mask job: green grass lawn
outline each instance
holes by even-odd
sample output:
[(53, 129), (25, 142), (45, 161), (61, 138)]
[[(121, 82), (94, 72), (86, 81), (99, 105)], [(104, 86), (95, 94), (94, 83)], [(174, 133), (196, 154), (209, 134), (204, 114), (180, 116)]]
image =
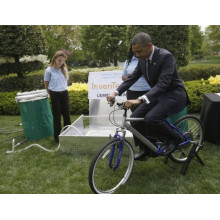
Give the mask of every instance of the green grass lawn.
[(203, 65), (201, 66), (214, 65), (219, 65), (220, 63), (220, 55), (210, 55), (212, 56), (208, 56), (200, 60), (190, 61), (188, 65), (189, 66), (195, 66), (199, 65), (199, 66)]
[[(39, 148), (35, 147), (23, 151), (10, 154), (6, 154), (6, 151), (11, 150), (11, 141), (5, 141), (11, 137), (16, 136), (20, 133), (12, 134), (0, 134), (0, 194), (90, 194), (92, 192), (88, 184), (88, 172), (90, 163), (92, 159), (92, 155), (82, 154), (77, 154), (65, 153), (60, 150), (53, 153), (46, 152)], [(145, 162), (135, 162), (131, 175), (127, 183), (119, 189), (116, 193), (121, 194), (195, 194), (216, 194), (220, 193), (220, 160), (220, 146), (207, 142), (206, 141), (204, 149), (199, 153), (205, 164), (204, 168), (194, 159), (190, 165), (185, 176), (180, 174), (181, 165), (169, 161), (168, 166), (163, 163), (163, 158), (150, 159)], [(46, 148), (52, 150), (57, 148), (57, 144), (54, 143), (53, 137), (48, 138), (36, 141), (29, 141), (16, 148), (21, 149), (33, 143), (37, 143)], [(20, 116), (0, 116), (1, 131), (11, 125), (15, 125), (21, 122)], [(25, 137), (21, 136), (16, 138), (16, 143)], [(72, 122), (79, 116), (71, 116)], [(10, 128), (11, 129), (21, 129), (21, 126)], [(87, 146), (89, 143), (85, 143)]]

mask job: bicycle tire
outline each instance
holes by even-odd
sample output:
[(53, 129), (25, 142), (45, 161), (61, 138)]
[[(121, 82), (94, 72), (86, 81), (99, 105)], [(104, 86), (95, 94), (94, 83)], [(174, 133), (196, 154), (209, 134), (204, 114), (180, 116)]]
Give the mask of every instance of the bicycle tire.
[[(89, 174), (89, 183), (90, 187), (94, 193), (99, 194), (107, 194), (114, 193), (116, 189), (117, 189), (123, 184), (127, 181), (131, 173), (133, 167), (134, 157), (133, 149), (131, 145), (127, 140), (123, 140), (123, 150), (121, 156), (120, 164), (118, 169), (114, 170), (115, 163), (117, 164), (116, 160), (117, 160), (120, 141), (118, 138), (114, 138), (106, 143), (97, 153), (93, 159), (90, 165)], [(112, 159), (112, 166), (109, 165), (109, 161), (111, 156), (112, 147), (115, 146), (115, 151), (114, 156)]]
[[(196, 141), (198, 143), (198, 147), (196, 148), (196, 152), (198, 152), (203, 145), (204, 135), (203, 130), (203, 126), (200, 120), (194, 116), (190, 115), (186, 115), (178, 119), (174, 124), (176, 127), (180, 129), (183, 133), (184, 134), (189, 137), (192, 141)], [(188, 143), (186, 144), (178, 147), (169, 157), (173, 162), (179, 163), (183, 163), (186, 161), (191, 149), (192, 149), (193, 143)]]

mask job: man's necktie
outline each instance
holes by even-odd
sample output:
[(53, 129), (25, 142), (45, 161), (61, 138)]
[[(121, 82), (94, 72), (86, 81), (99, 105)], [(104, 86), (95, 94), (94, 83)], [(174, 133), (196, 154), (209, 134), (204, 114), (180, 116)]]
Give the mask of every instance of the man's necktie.
[(150, 60), (148, 59), (146, 59), (146, 75), (148, 80), (149, 80), (149, 76), (148, 69), (150, 62)]

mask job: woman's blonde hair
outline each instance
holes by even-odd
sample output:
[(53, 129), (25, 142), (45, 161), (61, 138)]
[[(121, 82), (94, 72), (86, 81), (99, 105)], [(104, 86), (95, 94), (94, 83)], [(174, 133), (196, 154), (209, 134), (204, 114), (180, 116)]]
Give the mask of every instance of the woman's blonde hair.
[[(56, 63), (57, 62), (55, 62), (57, 57), (61, 56), (65, 58), (66, 59), (67, 58), (66, 54), (62, 51), (57, 51), (54, 55), (50, 64), (51, 67), (55, 67)], [(65, 62), (64, 62), (62, 66), (61, 65), (61, 69), (66, 79), (67, 79), (67, 72), (65, 68), (67, 68), (67, 66)]]

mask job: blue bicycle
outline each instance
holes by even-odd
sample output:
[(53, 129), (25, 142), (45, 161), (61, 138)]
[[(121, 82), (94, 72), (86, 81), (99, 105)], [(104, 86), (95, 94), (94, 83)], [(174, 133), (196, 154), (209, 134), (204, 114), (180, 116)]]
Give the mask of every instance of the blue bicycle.
[[(89, 183), (90, 187), (94, 193), (102, 194), (103, 193), (113, 193), (122, 185), (126, 183), (132, 171), (134, 160), (134, 151), (132, 146), (126, 138), (126, 131), (129, 131), (145, 144), (152, 152), (152, 157), (164, 156), (167, 146), (166, 140), (161, 141), (150, 137), (144, 137), (128, 123), (132, 121), (140, 122), (144, 120), (143, 118), (131, 118), (127, 117), (127, 107), (125, 107), (125, 103), (120, 103), (116, 102), (110, 104), (119, 107), (110, 114), (109, 120), (117, 127), (114, 137), (103, 146), (100, 149), (92, 160), (89, 171)], [(173, 124), (164, 119), (166, 123), (178, 132), (182, 137), (183, 142), (179, 144), (175, 151), (167, 156), (173, 161), (177, 163), (183, 163), (187, 160), (190, 150), (195, 146), (195, 154), (203, 147), (203, 128), (200, 120), (195, 117), (190, 115), (187, 115), (180, 118)], [(124, 113), (122, 117), (122, 121), (120, 125), (116, 124), (114, 120), (114, 112), (118, 110), (124, 110)]]

